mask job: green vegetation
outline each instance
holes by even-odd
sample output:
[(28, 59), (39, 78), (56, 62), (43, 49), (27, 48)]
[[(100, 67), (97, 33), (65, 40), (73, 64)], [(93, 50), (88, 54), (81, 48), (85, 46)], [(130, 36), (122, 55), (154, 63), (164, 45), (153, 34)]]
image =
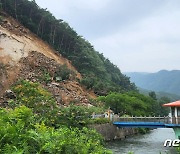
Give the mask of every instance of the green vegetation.
[(89, 108), (81, 106), (69, 105), (71, 106), (65, 107), (67, 108), (60, 109), (60, 115), (58, 120), (61, 125), (63, 124), (64, 125), (72, 127), (76, 127), (80, 128), (86, 126), (90, 124), (96, 124), (107, 123), (110, 121), (107, 119), (98, 118), (96, 119), (91, 119), (92, 114), (94, 113), (98, 114), (99, 113), (104, 113), (104, 109), (103, 108), (91, 107)]
[(78, 127), (80, 128), (84, 126), (88, 123), (88, 121), (91, 115), (91, 112), (88, 112), (87, 108), (83, 107), (84, 106), (79, 106), (71, 105), (71, 106), (61, 109), (60, 115), (58, 120), (59, 121), (61, 125), (65, 125), (71, 127)]
[(71, 105), (65, 108), (57, 106), (55, 100), (51, 94), (46, 90), (38, 83), (34, 83), (29, 81), (23, 80), (18, 82), (12, 87), (12, 89), (16, 96), (16, 100), (9, 100), (9, 107), (14, 108), (23, 105), (27, 106), (27, 107), (32, 109), (34, 114), (41, 117), (38, 122), (43, 122), (47, 125), (52, 126), (59, 127), (63, 125), (70, 127), (77, 127), (81, 128), (93, 122), (90, 119), (92, 114), (95, 113), (103, 113), (106, 111), (101, 107), (91, 107), (89, 108), (81, 106)]
[(38, 78), (40, 82), (45, 82), (46, 84), (51, 82), (51, 76), (46, 69), (45, 71), (44, 69), (43, 73), (44, 74), (38, 77)]
[(33, 109), (33, 112), (37, 114), (41, 117), (40, 121), (45, 121), (46, 124), (53, 124), (54, 120), (54, 116), (56, 116), (58, 107), (57, 107), (54, 99), (53, 96), (38, 83), (35, 83), (23, 80), (24, 81), (20, 81), (15, 84), (12, 89), (16, 95), (16, 100), (11, 100), (9, 103), (10, 106), (13, 107), (24, 105), (28, 107), (29, 108)]
[(145, 134), (149, 132), (151, 130), (148, 128), (138, 128), (138, 133), (143, 134)]
[[(118, 68), (118, 67), (113, 64), (101, 54), (94, 50), (93, 46), (86, 40), (77, 34), (67, 23), (60, 19), (60, 20), (56, 19), (50, 12), (45, 9), (40, 8), (36, 3), (35, 0), (30, 1), (26, 0), (1, 0), (0, 2), (2, 5), (2, 9), (10, 15), (16, 19), (26, 27), (36, 34), (42, 39), (47, 42), (57, 51), (72, 62), (73, 66), (75, 66), (78, 71), (82, 74), (83, 78), (81, 82), (84, 85), (89, 89), (94, 89), (96, 94), (101, 95), (105, 95), (111, 91), (122, 92), (122, 91), (137, 90), (134, 84), (130, 83), (129, 78), (122, 74)], [(64, 74), (63, 78), (67, 78), (69, 76)]]
[(58, 153), (59, 154), (65, 154), (76, 153), (80, 154), (91, 153), (111, 153), (102, 147), (102, 137), (93, 130), (90, 130), (86, 128), (80, 129), (76, 128), (72, 128), (62, 127), (58, 129), (54, 129), (53, 127), (49, 127), (42, 123), (35, 123), (37, 117), (32, 113), (32, 110), (24, 106), (19, 107), (14, 109), (0, 109), (0, 124), (1, 122), (0, 129), (0, 153), (10, 154), (12, 153), (17, 154), (34, 154), (36, 153), (41, 154), (45, 153), (54, 154)]
[[(55, 101), (50, 93), (46, 90), (38, 83), (34, 83), (27, 81), (22, 80), (16, 83), (12, 88), (16, 96), (16, 100), (9, 100), (9, 104), (8, 109), (0, 109), (0, 153), (11, 154), (9, 153), (28, 154), (33, 154), (37, 153), (41, 154), (45, 153), (54, 154), (63, 154), (74, 153), (78, 154), (91, 153), (96, 153), (98, 154), (103, 153), (112, 153), (103, 147), (103, 138), (94, 130), (86, 128), (88, 124), (96, 123), (100, 123), (100, 120), (92, 121), (91, 118), (91, 114), (94, 112), (103, 112), (102, 108), (93, 107), (89, 109), (87, 107), (71, 105), (65, 108), (61, 108), (57, 106)], [(105, 120), (101, 120), (101, 124), (105, 122)]]
[(67, 80), (71, 78), (75, 78), (75, 74), (72, 70), (68, 69), (69, 68), (65, 65), (61, 65), (63, 66), (59, 66), (56, 70), (54, 77), (56, 81), (58, 81)]
[(161, 108), (162, 102), (159, 104), (156, 100), (151, 97), (142, 95), (142, 94), (137, 93), (133, 92), (129, 92), (127, 93), (112, 93), (106, 96), (100, 96), (98, 99), (99, 101), (104, 102), (106, 107), (108, 108), (109, 107), (116, 113), (120, 114), (122, 117), (122, 115), (139, 116), (149, 116), (149, 115), (153, 116), (157, 116), (161, 115), (163, 116), (167, 114), (168, 113), (166, 109)]
[[(1, 15), (0, 18), (0, 24), (3, 20), (2, 16)], [(1, 10), (1, 9), (0, 8), (0, 10)]]
[(65, 65), (60, 65), (56, 66), (55, 70), (54, 71), (54, 72), (49, 73), (51, 72), (47, 69), (42, 69), (42, 68), (39, 70), (37, 78), (40, 83), (44, 83), (47, 84), (51, 82), (53, 81), (51, 80), (55, 80), (57, 82), (62, 82), (64, 80), (74, 80), (76, 79), (76, 75), (74, 71), (70, 70), (67, 66), (68, 65), (63, 64)]
[(110, 123), (110, 120), (106, 118), (96, 118), (94, 119), (90, 119), (88, 123), (89, 124), (103, 124)]

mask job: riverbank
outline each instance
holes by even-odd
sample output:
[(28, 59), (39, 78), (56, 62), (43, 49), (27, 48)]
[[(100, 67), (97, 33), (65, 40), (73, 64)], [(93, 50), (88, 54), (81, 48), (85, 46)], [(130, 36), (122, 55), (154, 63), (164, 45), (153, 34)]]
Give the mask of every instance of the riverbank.
[(104, 137), (105, 141), (120, 140), (125, 139), (126, 137), (134, 135), (139, 133), (139, 130), (135, 128), (119, 128), (113, 125), (113, 124), (108, 123), (106, 124), (95, 124), (88, 127), (92, 128), (97, 130), (96, 131), (102, 135)]

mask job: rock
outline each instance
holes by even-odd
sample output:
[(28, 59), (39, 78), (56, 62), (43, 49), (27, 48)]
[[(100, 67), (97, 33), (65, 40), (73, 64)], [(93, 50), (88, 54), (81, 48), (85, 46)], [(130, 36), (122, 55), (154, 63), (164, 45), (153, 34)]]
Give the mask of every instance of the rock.
[(61, 103), (62, 101), (62, 100), (61, 96), (57, 96), (59, 97), (56, 97), (57, 103)]
[(9, 99), (15, 99), (16, 97), (15, 93), (11, 90), (6, 90), (4, 96)]
[(52, 82), (51, 85), (57, 86), (58, 88), (59, 84), (59, 83)]
[(62, 78), (60, 77), (55, 77), (55, 80), (58, 82), (62, 81)]

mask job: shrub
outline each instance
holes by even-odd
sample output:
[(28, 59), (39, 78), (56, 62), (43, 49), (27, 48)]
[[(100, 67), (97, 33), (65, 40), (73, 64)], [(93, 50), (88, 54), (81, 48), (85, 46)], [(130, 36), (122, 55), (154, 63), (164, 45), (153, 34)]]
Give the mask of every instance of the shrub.
[(85, 77), (79, 82), (86, 87), (88, 89), (92, 89), (96, 82), (97, 82), (95, 78), (93, 76), (92, 78), (88, 77)]
[(86, 107), (80, 106), (71, 105), (68, 107), (60, 109), (60, 115), (58, 116), (58, 120), (60, 124), (61, 125), (65, 125), (69, 127), (77, 127), (81, 128), (87, 124), (87, 122), (91, 115), (91, 112), (88, 112)]
[(90, 119), (88, 123), (89, 124), (103, 124), (110, 123), (110, 120), (107, 118), (96, 118), (94, 119)]
[(43, 73), (39, 78), (39, 80), (45, 82), (46, 84), (50, 82), (51, 82), (51, 78), (50, 74), (46, 71), (44, 69)]
[[(29, 81), (23, 80), (18, 82), (13, 86), (13, 88), (12, 89), (16, 95), (16, 99), (14, 102), (12, 101), (8, 104), (11, 104), (12, 107), (21, 105), (24, 105), (34, 110), (32, 111), (37, 114), (35, 115), (41, 116), (41, 121), (45, 121), (45, 123), (53, 124), (56, 116), (58, 111), (58, 108), (56, 104), (55, 100), (51, 94), (48, 91), (41, 87), (39, 83), (34, 83)], [(14, 106), (13, 105), (14, 103)]]
[(138, 128), (138, 133), (143, 134), (145, 134), (151, 130), (147, 128)]
[(56, 69), (55, 75), (55, 79), (58, 81), (71, 79), (70, 78), (70, 76), (75, 76), (75, 74), (72, 70), (68, 69), (69, 68), (65, 65), (63, 65), (59, 67)]
[(88, 108), (83, 106), (70, 105), (69, 107), (63, 108), (60, 109), (60, 115), (58, 117), (58, 122), (60, 125), (64, 125), (70, 127), (77, 127), (81, 128), (88, 125), (88, 124), (93, 123), (107, 123), (107, 121), (106, 119), (102, 119), (96, 120), (91, 119), (91, 115), (94, 113), (98, 114), (99, 113), (104, 113), (104, 109), (102, 108), (96, 107), (92, 107)]
[[(0, 24), (3, 20), (3, 18), (0, 14)], [(0, 6), (0, 12), (1, 10), (1, 4)]]
[(29, 81), (23, 80), (18, 82), (14, 85), (12, 89), (16, 95), (16, 99), (14, 100), (9, 100), (8, 105), (13, 108), (17, 107), (18, 106), (24, 105), (32, 109), (35, 114), (42, 118), (38, 118), (39, 122), (45, 122), (45, 124), (53, 126), (59, 127), (63, 125), (70, 127), (77, 127), (82, 128), (82, 127), (87, 125), (88, 124), (92, 114), (94, 113), (98, 114), (99, 113), (103, 113), (106, 111), (102, 108), (98, 107), (92, 107), (88, 108), (83, 106), (70, 105), (69, 107), (64, 108), (60, 108), (57, 106), (55, 101), (53, 97), (48, 91), (41, 87), (42, 86), (38, 83), (34, 83)]
[(69, 129), (71, 128), (64, 127), (57, 129), (52, 128), (54, 127), (48, 127), (42, 123), (35, 123), (35, 117), (32, 112), (32, 110), (24, 106), (19, 107), (14, 109), (0, 109), (0, 153), (5, 154), (17, 153), (20, 154), (37, 154), (35, 153), (42, 154), (44, 153), (49, 154), (67, 154), (71, 153), (73, 154), (96, 153), (112, 153), (102, 147), (102, 138), (96, 131), (85, 128), (81, 130), (77, 128)]

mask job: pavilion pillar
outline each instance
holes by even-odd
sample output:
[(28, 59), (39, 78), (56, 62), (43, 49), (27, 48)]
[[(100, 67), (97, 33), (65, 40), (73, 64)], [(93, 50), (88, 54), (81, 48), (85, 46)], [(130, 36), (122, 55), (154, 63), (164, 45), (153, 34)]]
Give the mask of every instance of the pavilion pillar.
[(172, 124), (173, 120), (172, 108), (170, 107), (169, 119), (171, 124)]
[(178, 118), (177, 111), (177, 107), (175, 107), (175, 119), (177, 125), (178, 123)]

